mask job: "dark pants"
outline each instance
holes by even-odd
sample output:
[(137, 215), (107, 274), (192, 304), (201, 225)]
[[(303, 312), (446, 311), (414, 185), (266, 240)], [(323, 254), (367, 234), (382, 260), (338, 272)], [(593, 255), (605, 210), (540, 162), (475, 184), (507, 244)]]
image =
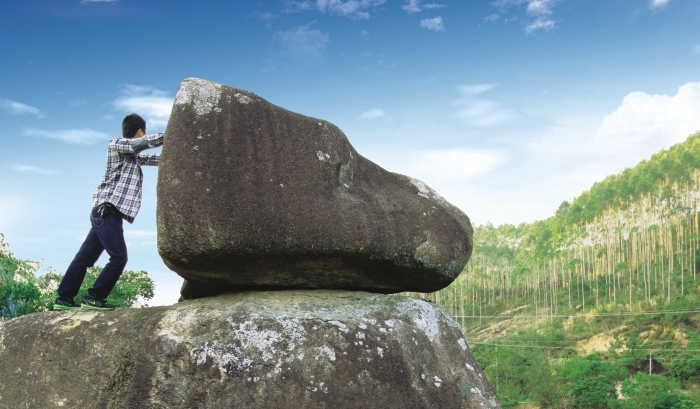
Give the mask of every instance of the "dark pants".
[(93, 208), (90, 217), (92, 226), (80, 249), (69, 266), (59, 286), (58, 291), (59, 298), (67, 301), (72, 300), (78, 293), (88, 268), (93, 266), (105, 249), (110, 258), (92, 287), (88, 291), (88, 297), (100, 300), (105, 300), (112, 290), (123, 272), (127, 262), (127, 250), (124, 238), (123, 223), (123, 216), (115, 207), (107, 206), (101, 215), (98, 207)]

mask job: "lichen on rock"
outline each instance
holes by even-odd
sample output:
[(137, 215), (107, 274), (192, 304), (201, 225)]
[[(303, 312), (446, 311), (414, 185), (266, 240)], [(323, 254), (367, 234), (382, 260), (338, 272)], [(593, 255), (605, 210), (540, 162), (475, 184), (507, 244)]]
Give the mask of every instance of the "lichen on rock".
[(295, 113), (273, 104), (251, 92), (199, 79), (188, 78), (181, 83), (169, 121), (159, 169), (157, 213), (159, 252), (166, 265), (187, 281), (181, 292), (184, 300), (248, 289), (338, 289), (390, 293), (406, 291), (431, 292), (448, 286), (462, 271), (472, 252), (472, 228), (468, 217), (425, 184), (415, 179), (387, 171), (359, 154), (341, 130), (329, 122)]
[(17, 318), (0, 325), (0, 335), (5, 335), (0, 352), (0, 373), (4, 374), (0, 387), (0, 402), (8, 407), (53, 407), (59, 396), (65, 406), (164, 408), (220, 407), (279, 408), (357, 408), (378, 407), (423, 408), (499, 408), (496, 397), (466, 345), (458, 324), (440, 306), (408, 297), (343, 291), (300, 291), (248, 292), (182, 302), (172, 306), (93, 313), (88, 320), (84, 312), (38, 313)]

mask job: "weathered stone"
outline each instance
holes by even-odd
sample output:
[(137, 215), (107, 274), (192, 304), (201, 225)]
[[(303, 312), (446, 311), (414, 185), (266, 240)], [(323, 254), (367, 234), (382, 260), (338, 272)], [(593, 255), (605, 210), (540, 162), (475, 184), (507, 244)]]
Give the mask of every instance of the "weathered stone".
[(440, 306), (404, 296), (326, 290), (287, 291), (238, 293), (182, 302), (171, 306), (96, 312), (85, 311), (36, 313), (0, 323), (0, 408), (84, 407), (89, 408), (363, 408), (499, 408), (496, 396), (473, 357), (457, 323)]
[(297, 114), (274, 105), (250, 92), (198, 79), (187, 79), (180, 85), (167, 128), (159, 171), (157, 215), (159, 252), (167, 266), (186, 279), (182, 294), (186, 300), (243, 288), (275, 289), (288, 288), (330, 288), (390, 293), (405, 291), (431, 292), (448, 286), (463, 269), (472, 252), (472, 230), (468, 217), (420, 181), (385, 170), (358, 154), (340, 129), (326, 121)]

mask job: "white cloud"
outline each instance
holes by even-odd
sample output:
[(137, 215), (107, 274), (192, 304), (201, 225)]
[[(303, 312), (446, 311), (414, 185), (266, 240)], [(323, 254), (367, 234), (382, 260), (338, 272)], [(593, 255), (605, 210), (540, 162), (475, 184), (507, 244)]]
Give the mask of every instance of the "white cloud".
[(440, 184), (457, 182), (469, 180), (481, 175), (485, 174), (495, 169), (505, 163), (505, 158), (501, 153), (493, 151), (479, 151), (464, 149), (456, 149), (454, 150), (442, 150), (430, 151), (421, 155), (412, 163), (417, 166), (418, 172), (422, 174), (424, 178)]
[(445, 30), (443, 22), (441, 15), (440, 17), (436, 17), (431, 19), (427, 19), (421, 20), (420, 25), (420, 27), (424, 28), (438, 32), (442, 31), (446, 31)]
[(14, 115), (18, 115), (29, 114), (34, 115), (40, 118), (44, 117), (44, 115), (39, 109), (32, 106), (27, 105), (23, 103), (7, 99), (0, 99), (0, 108), (9, 114)]
[[(530, 194), (514, 195), (511, 191), (497, 192), (503, 188), (502, 184), (485, 182), (489, 189), (477, 188), (488, 178), (498, 178), (497, 173), (508, 165), (507, 155), (495, 150), (477, 150), (460, 147), (442, 150), (397, 152), (397, 146), (376, 146), (372, 151), (377, 157), (373, 160), (385, 169), (419, 179), (424, 182), (451, 203), (460, 208), (471, 217), (481, 215), (477, 222), (483, 223), (489, 220), (496, 222), (517, 220), (522, 209), (521, 203), (531, 199), (540, 199)], [(515, 209), (512, 208), (513, 197), (518, 197), (519, 206)], [(501, 218), (493, 218), (494, 213)]]
[(75, 107), (83, 105), (87, 103), (87, 101), (83, 99), (79, 99), (81, 100), (75, 100), (70, 102), (69, 104), (71, 107)]
[(406, 4), (402, 6), (402, 10), (403, 9), (410, 13), (419, 12), (422, 10), (419, 6), (422, 0), (407, 0)]
[(262, 21), (270, 22), (279, 17), (279, 15), (275, 15), (270, 12), (254, 12), (247, 16), (250, 18), (254, 18), (259, 20)]
[(24, 135), (29, 136), (40, 137), (59, 140), (63, 142), (74, 144), (85, 145), (91, 144), (96, 142), (110, 139), (110, 135), (88, 128), (64, 130), (45, 130), (34, 128), (28, 128), (23, 131)]
[(552, 7), (556, 4), (557, 0), (527, 0), (527, 14), (538, 16), (547, 15), (547, 16), (552, 14)]
[(694, 47), (694, 50), (695, 52), (700, 54), (700, 45), (698, 45)]
[(381, 118), (386, 116), (386, 112), (382, 109), (375, 108), (364, 112), (360, 115), (360, 119), (370, 120), (373, 119)]
[(457, 107), (457, 111), (453, 115), (466, 123), (471, 125), (482, 126), (488, 126), (508, 121), (514, 117), (513, 113), (501, 107), (499, 103), (492, 100), (477, 98), (480, 95), (496, 87), (496, 84), (470, 84), (457, 86), (457, 89), (463, 97), (453, 101), (453, 105)]
[(495, 23), (499, 20), (500, 16), (499, 15), (494, 13), (484, 18), (484, 21), (487, 22), (491, 23)]
[(441, 4), (433, 3), (422, 5), (423, 0), (407, 0), (406, 3), (401, 7), (409, 13), (413, 13), (420, 12), (424, 9), (437, 9), (442, 8), (447, 6)]
[(134, 112), (142, 116), (147, 122), (147, 132), (163, 130), (167, 124), (172, 109), (173, 99), (165, 92), (149, 86), (125, 85), (121, 90), (117, 99), (111, 103), (115, 109), (128, 113)]
[(368, 40), (369, 38), (369, 34), (367, 30), (362, 30), (360, 33), (361, 38)]
[(651, 95), (640, 91), (631, 93), (625, 96), (621, 106), (603, 119), (603, 124), (598, 130), (594, 140), (595, 144), (610, 154), (637, 148), (641, 145), (649, 144), (658, 147), (666, 147), (684, 140), (690, 134), (700, 130), (700, 82), (683, 84), (675, 95)]
[(538, 30), (548, 31), (556, 27), (555, 21), (551, 20), (542, 18), (538, 18), (528, 25), (525, 30), (527, 34), (531, 34)]
[(276, 32), (273, 36), (273, 42), (277, 44), (280, 48), (277, 55), (302, 65), (312, 65), (323, 61), (325, 52), (329, 41), (329, 37), (328, 33), (324, 33), (317, 29), (312, 29), (311, 26), (314, 22), (285, 31)]
[(539, 30), (549, 31), (556, 27), (556, 22), (551, 18), (554, 6), (562, 0), (497, 0), (492, 4), (505, 11), (511, 7), (526, 5), (526, 15), (530, 17), (529, 21), (525, 23), (525, 30), (527, 34), (531, 34)]
[(494, 84), (473, 84), (459, 85), (457, 88), (458, 91), (465, 96), (476, 96), (483, 93), (495, 88), (498, 84)]
[(323, 13), (339, 15), (355, 19), (369, 19), (370, 15), (367, 10), (377, 7), (385, 3), (387, 0), (318, 0), (314, 1), (308, 0), (299, 1), (295, 0), (285, 0), (284, 5), (283, 12), (298, 12), (312, 10), (317, 10)]
[(13, 167), (14, 170), (19, 172), (32, 174), (37, 175), (52, 175), (56, 173), (56, 171), (48, 169), (27, 165), (18, 164)]
[(671, 0), (651, 0), (649, 6), (652, 10), (659, 10), (664, 8), (669, 4)]

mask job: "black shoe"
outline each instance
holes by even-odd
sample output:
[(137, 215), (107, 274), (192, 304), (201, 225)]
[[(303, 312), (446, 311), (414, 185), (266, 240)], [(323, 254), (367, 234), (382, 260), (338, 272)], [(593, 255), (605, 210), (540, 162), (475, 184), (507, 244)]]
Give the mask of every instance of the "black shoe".
[(54, 303), (53, 311), (74, 310), (81, 309), (81, 305), (77, 303), (72, 299), (70, 301), (66, 301), (59, 298), (57, 298)]
[(109, 310), (113, 310), (117, 307), (113, 304), (108, 303), (104, 300), (98, 300), (91, 298), (87, 297), (83, 297), (81, 304), (82, 309), (98, 310), (103, 311)]

